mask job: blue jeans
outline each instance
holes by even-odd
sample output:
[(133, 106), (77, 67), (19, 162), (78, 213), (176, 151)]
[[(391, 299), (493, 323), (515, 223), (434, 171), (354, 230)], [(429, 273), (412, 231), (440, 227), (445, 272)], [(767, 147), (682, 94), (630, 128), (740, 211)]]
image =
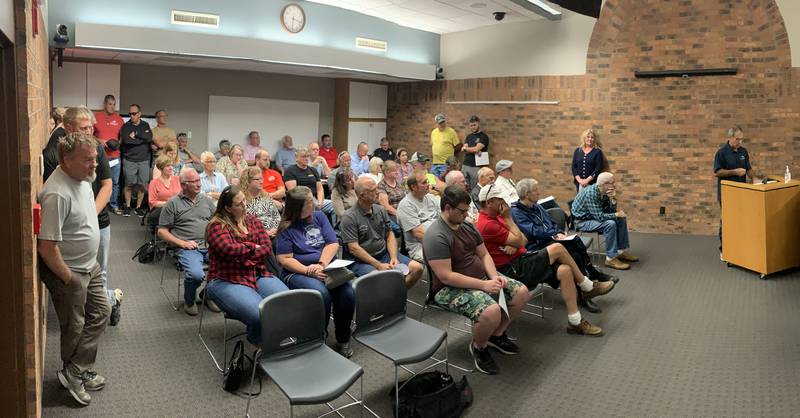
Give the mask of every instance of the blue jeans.
[(442, 179), (447, 169), (447, 165), (445, 164), (433, 164), (431, 170), (431, 174), (432, 174), (437, 177), (437, 178)]
[(289, 273), (284, 275), (284, 281), (290, 289), (307, 289), (316, 290), (321, 293), (325, 305), (326, 327), (333, 310), (334, 323), (336, 339), (338, 343), (347, 343), (350, 339), (351, 330), (350, 326), (353, 317), (355, 306), (355, 299), (353, 289), (349, 282), (333, 289), (328, 289), (321, 280), (303, 275), (294, 273)]
[(203, 264), (208, 262), (208, 250), (205, 248), (200, 248), (193, 250), (180, 250), (177, 254), (177, 260), (183, 271), (184, 275), (184, 301), (187, 306), (194, 305), (196, 298), (196, 293), (204, 278)]
[(211, 280), (207, 285), (208, 295), (220, 308), (224, 312), (231, 318), (238, 320), (246, 325), (248, 340), (255, 345), (261, 344), (261, 330), (259, 306), (262, 300), (271, 295), (288, 290), (287, 286), (277, 278), (271, 277), (259, 277), (256, 283), (258, 289), (220, 279)]
[(101, 278), (105, 292), (109, 301), (109, 305), (113, 308), (116, 304), (116, 300), (114, 296), (114, 292), (108, 288), (107, 271), (111, 237), (111, 230), (110, 226), (100, 229), (100, 244), (98, 249), (97, 258), (98, 263), (101, 269)]
[[(358, 261), (356, 261), (348, 267), (357, 277), (360, 277), (376, 270), (376, 268), (369, 264)], [(387, 263), (391, 260), (388, 251), (384, 251), (383, 253), (373, 257), (382, 263)], [(397, 256), (398, 261), (400, 264), (404, 264), (408, 266), (411, 260), (407, 257), (402, 254), (398, 253)]]
[[(110, 167), (111, 171), (112, 185), (112, 193), (110, 197), (109, 203), (113, 211), (118, 208), (119, 189), (119, 181), (121, 170), (121, 162), (118, 158), (118, 163), (114, 166)], [(110, 162), (114, 160), (110, 160)]]
[(600, 232), (604, 236), (606, 249), (607, 258), (615, 258), (621, 252), (629, 248), (629, 242), (627, 224), (626, 218), (618, 218), (615, 220), (608, 220), (601, 222), (593, 220), (577, 220), (577, 230), (588, 232)]

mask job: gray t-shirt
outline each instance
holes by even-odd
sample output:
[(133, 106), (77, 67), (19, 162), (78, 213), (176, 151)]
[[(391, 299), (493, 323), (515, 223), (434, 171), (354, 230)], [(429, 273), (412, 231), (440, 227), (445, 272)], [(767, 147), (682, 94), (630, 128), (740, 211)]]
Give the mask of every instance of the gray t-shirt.
[(42, 208), (41, 228), (38, 238), (43, 240), (56, 241), (61, 254), (67, 266), (72, 270), (82, 273), (89, 273), (97, 263), (96, 259), (100, 241), (99, 228), (95, 205), (94, 196), (91, 184), (85, 181), (77, 181), (66, 174), (59, 165), (53, 172), (38, 195), (38, 199)]
[(388, 233), (391, 233), (391, 227), (388, 214), (384, 208), (377, 204), (372, 204), (372, 214), (366, 214), (360, 205), (356, 204), (344, 213), (340, 225), (341, 239), (344, 245), (353, 242), (357, 242), (366, 251), (371, 255), (375, 257), (382, 254), (386, 251), (386, 238)]
[(159, 219), (159, 227), (167, 229), (175, 236), (182, 240), (192, 240), (203, 245), (206, 227), (210, 218), (216, 210), (216, 205), (212, 199), (203, 193), (198, 194), (194, 202), (187, 197), (182, 192), (170, 199), (162, 209)]
[[(446, 259), (450, 259), (452, 271), (471, 277), (481, 279), (487, 275), (482, 261), (477, 254), (477, 248), (484, 243), (480, 234), (472, 224), (464, 222), (454, 231), (440, 216), (426, 231), (424, 239), (424, 253), (427, 261)], [(437, 291), (444, 287), (437, 277), (433, 275), (433, 290)]]
[(432, 196), (428, 194), (425, 195), (422, 201), (417, 200), (413, 195), (409, 193), (399, 203), (397, 209), (397, 218), (400, 225), (403, 230), (407, 250), (412, 254), (420, 250), (422, 243), (413, 236), (411, 230), (421, 224), (425, 231), (439, 216), (440, 210)]

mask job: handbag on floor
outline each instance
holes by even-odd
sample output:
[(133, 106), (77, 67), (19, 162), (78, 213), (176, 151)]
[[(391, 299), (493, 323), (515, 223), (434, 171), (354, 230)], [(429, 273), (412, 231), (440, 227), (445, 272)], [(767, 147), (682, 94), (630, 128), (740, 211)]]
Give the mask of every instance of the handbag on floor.
[(161, 260), (162, 254), (158, 250), (158, 248), (154, 240), (150, 240), (139, 247), (136, 251), (131, 259), (135, 259), (139, 262), (143, 264), (148, 264), (157, 261)]
[[(249, 375), (246, 370), (244, 360), (248, 359), (255, 368), (255, 364), (244, 352), (244, 343), (240, 339), (235, 345), (227, 365), (223, 379), (223, 389), (228, 392), (237, 395), (242, 383)], [(245, 395), (254, 396), (260, 395), (261, 391), (261, 380), (259, 377), (259, 389), (257, 393), (245, 393)]]
[[(420, 374), (413, 377), (407, 385), (404, 381), (399, 383), (401, 387), (399, 395), (399, 417), (418, 418), (453, 418), (460, 417), (465, 409), (473, 403), (473, 393), (465, 375), (459, 382), (455, 382), (451, 375), (438, 371), (433, 371)], [(389, 392), (393, 405), (395, 400), (395, 391), (393, 387)]]

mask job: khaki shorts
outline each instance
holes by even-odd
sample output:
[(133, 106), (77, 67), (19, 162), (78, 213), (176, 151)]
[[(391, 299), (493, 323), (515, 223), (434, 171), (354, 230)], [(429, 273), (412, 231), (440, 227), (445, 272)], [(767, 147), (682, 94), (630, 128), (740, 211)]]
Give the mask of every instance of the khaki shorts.
[[(492, 305), (498, 302), (494, 299), (498, 296), (493, 296), (483, 291), (474, 289), (458, 288), (446, 286), (436, 293), (435, 298), (436, 303), (449, 310), (467, 317), (476, 322), (484, 310)], [(507, 283), (504, 289), (507, 303), (521, 290), (523, 290), (524, 285), (518, 281), (504, 276), (506, 279)]]

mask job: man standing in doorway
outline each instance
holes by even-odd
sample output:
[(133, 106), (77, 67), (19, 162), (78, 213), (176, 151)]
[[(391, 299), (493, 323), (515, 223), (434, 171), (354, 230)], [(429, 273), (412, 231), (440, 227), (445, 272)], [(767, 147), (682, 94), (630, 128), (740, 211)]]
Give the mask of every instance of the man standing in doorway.
[(119, 182), (121, 170), (120, 147), (120, 132), (124, 122), (122, 118), (116, 110), (116, 98), (112, 95), (106, 95), (103, 103), (104, 109), (94, 113), (96, 121), (94, 126), (95, 136), (103, 145), (111, 169), (112, 191), (110, 198), (110, 205), (113, 212), (118, 215), (122, 215), (122, 209), (118, 206), (119, 192)]
[(136, 215), (143, 218), (146, 211), (142, 207), (144, 199), (144, 191), (150, 181), (150, 164), (151, 152), (150, 147), (153, 143), (153, 133), (148, 123), (141, 120), (141, 107), (137, 104), (132, 104), (129, 108), (130, 120), (124, 124), (121, 131), (123, 170), (125, 178), (125, 186), (123, 191), (125, 202), (123, 210), (123, 216), (130, 217), (132, 193), (135, 189), (137, 193)]

